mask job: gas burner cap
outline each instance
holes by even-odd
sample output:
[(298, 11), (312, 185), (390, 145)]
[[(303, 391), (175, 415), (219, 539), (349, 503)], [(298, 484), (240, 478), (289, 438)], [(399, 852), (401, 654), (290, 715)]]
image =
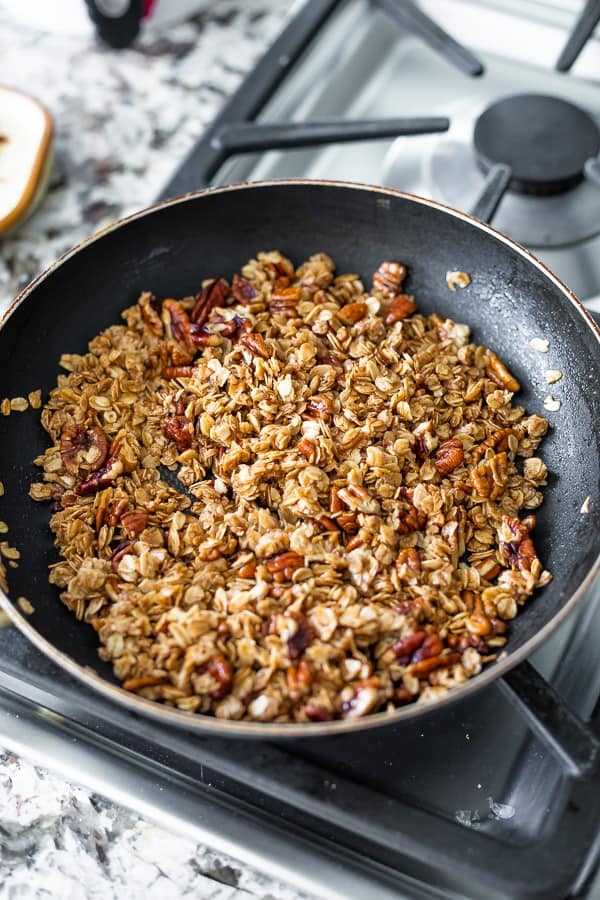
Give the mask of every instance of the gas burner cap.
[(522, 94), (505, 98), (488, 107), (478, 118), (475, 126), (474, 141), (478, 162), (484, 171), (498, 163), (510, 165), (513, 175), (509, 188), (516, 192), (541, 196), (562, 193), (579, 184), (583, 178), (583, 170), (586, 160), (597, 155), (600, 149), (600, 130), (591, 116), (577, 106), (556, 97), (532, 94)]

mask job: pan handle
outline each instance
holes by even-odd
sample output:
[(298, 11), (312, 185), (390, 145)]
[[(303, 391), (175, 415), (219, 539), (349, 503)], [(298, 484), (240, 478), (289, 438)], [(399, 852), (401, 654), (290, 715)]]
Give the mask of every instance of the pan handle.
[(497, 164), (491, 168), (487, 174), (483, 188), (471, 211), (473, 217), (490, 224), (501, 200), (508, 188), (512, 174), (510, 167), (504, 164)]
[(581, 778), (586, 778), (596, 771), (600, 762), (600, 740), (592, 728), (576, 715), (529, 662), (525, 661), (514, 668), (498, 682), (502, 689), (510, 695), (511, 702), (517, 705), (532, 730), (561, 762), (571, 775)]

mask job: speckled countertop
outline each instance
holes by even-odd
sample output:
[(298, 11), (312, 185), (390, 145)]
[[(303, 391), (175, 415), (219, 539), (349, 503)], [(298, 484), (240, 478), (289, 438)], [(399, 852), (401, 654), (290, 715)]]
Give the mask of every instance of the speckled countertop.
[[(40, 208), (17, 232), (0, 241), (0, 311), (27, 282), (59, 254), (115, 218), (148, 204), (154, 199), (196, 139), (281, 27), (292, 0), (221, 0), (206, 5), (206, 12), (157, 34), (145, 33), (134, 49), (116, 53), (96, 43), (92, 31), (55, 28), (51, 32), (28, 19), (26, 13), (36, 5), (25, 0), (0, 0), (0, 83), (21, 88), (40, 98), (55, 118), (55, 158), (49, 190)], [(0, 749), (0, 897), (116, 900), (123, 897), (168, 900), (182, 897), (233, 900), (254, 896), (293, 900), (295, 892), (182, 837), (172, 835), (131, 813)]]

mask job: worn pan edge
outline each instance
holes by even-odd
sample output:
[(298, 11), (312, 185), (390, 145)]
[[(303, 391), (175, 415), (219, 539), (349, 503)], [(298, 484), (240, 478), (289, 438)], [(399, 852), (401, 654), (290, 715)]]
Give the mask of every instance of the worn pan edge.
[[(175, 709), (130, 693), (100, 677), (93, 669), (79, 664), (44, 638), (18, 610), (0, 588), (0, 604), (14, 625), (44, 654), (80, 681), (133, 712), (149, 716), (163, 723), (190, 729), (202, 733), (236, 737), (280, 739), (284, 738), (317, 737), (397, 724), (430, 714), (441, 708), (465, 699), (503, 675), (525, 659), (547, 639), (584, 598), (600, 571), (600, 553), (581, 583), (554, 617), (522, 646), (459, 687), (451, 690), (435, 703), (410, 705), (356, 719), (344, 719), (321, 723), (272, 724), (249, 721), (225, 720)], [(121, 227), (165, 207), (187, 202), (206, 195), (284, 185), (350, 188), (400, 198), (437, 209), (486, 232), (512, 249), (541, 271), (543, 275), (556, 285), (592, 331), (600, 348), (600, 329), (578, 298), (549, 268), (527, 249), (489, 225), (461, 211), (435, 201), (390, 188), (344, 181), (308, 179), (275, 179), (266, 181), (239, 183), (209, 188), (159, 202), (116, 221), (81, 241), (63, 254), (28, 284), (17, 296), (0, 319), (0, 332), (11, 316), (43, 280), (82, 249)]]

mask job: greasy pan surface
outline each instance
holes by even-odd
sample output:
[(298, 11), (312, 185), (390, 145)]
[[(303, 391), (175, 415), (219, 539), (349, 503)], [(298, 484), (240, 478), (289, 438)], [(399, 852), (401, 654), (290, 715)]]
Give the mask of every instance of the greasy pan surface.
[[(298, 263), (321, 249), (332, 256), (340, 271), (359, 272), (367, 281), (382, 260), (399, 260), (409, 267), (406, 290), (415, 294), (419, 312), (437, 312), (470, 325), (475, 339), (496, 351), (523, 385), (519, 399), (529, 411), (544, 414), (543, 399), (552, 390), (562, 401), (560, 412), (548, 414), (552, 427), (540, 451), (552, 475), (534, 534), (538, 554), (555, 579), (512, 622), (506, 658), (445, 697), (441, 703), (452, 702), (477, 690), (532, 652), (583, 596), (597, 570), (600, 547), (600, 505), (598, 498), (600, 466), (600, 332), (566, 288), (522, 248), (464, 215), (426, 201), (392, 191), (332, 183), (278, 182), (214, 190), (169, 202), (125, 220), (75, 249), (27, 288), (5, 318), (0, 333), (0, 398), (23, 395), (41, 386), (45, 395), (54, 384), (62, 352), (85, 352), (89, 338), (119, 319), (120, 310), (134, 302), (142, 289), (150, 289), (160, 297), (195, 294), (203, 277), (229, 276), (262, 249), (278, 249)], [(0, 517), (9, 523), (11, 543), (21, 551), (19, 569), (9, 569), (10, 598), (0, 598), (14, 621), (42, 650), (83, 680), (82, 693), (93, 687), (136, 710), (184, 727), (236, 735), (277, 737), (322, 734), (386, 724), (420, 715), (431, 707), (412, 706), (352, 721), (283, 725), (225, 721), (170, 709), (123, 691), (98, 657), (95, 631), (72, 618), (47, 580), (47, 565), (57, 559), (48, 525), (48, 506), (30, 501), (27, 490), (37, 471), (30, 461), (48, 444), (37, 412), (0, 417), (0, 475), (6, 494), (0, 501)], [(458, 269), (472, 274), (472, 286), (452, 294), (445, 283), (446, 271)], [(32, 600), (36, 612), (25, 620), (14, 603), (21, 594)], [(542, 377), (546, 368), (561, 368), (565, 377), (550, 390)], [(551, 352), (541, 355), (528, 348), (531, 337), (548, 338)], [(587, 495), (593, 498), (588, 516), (579, 512)]]

